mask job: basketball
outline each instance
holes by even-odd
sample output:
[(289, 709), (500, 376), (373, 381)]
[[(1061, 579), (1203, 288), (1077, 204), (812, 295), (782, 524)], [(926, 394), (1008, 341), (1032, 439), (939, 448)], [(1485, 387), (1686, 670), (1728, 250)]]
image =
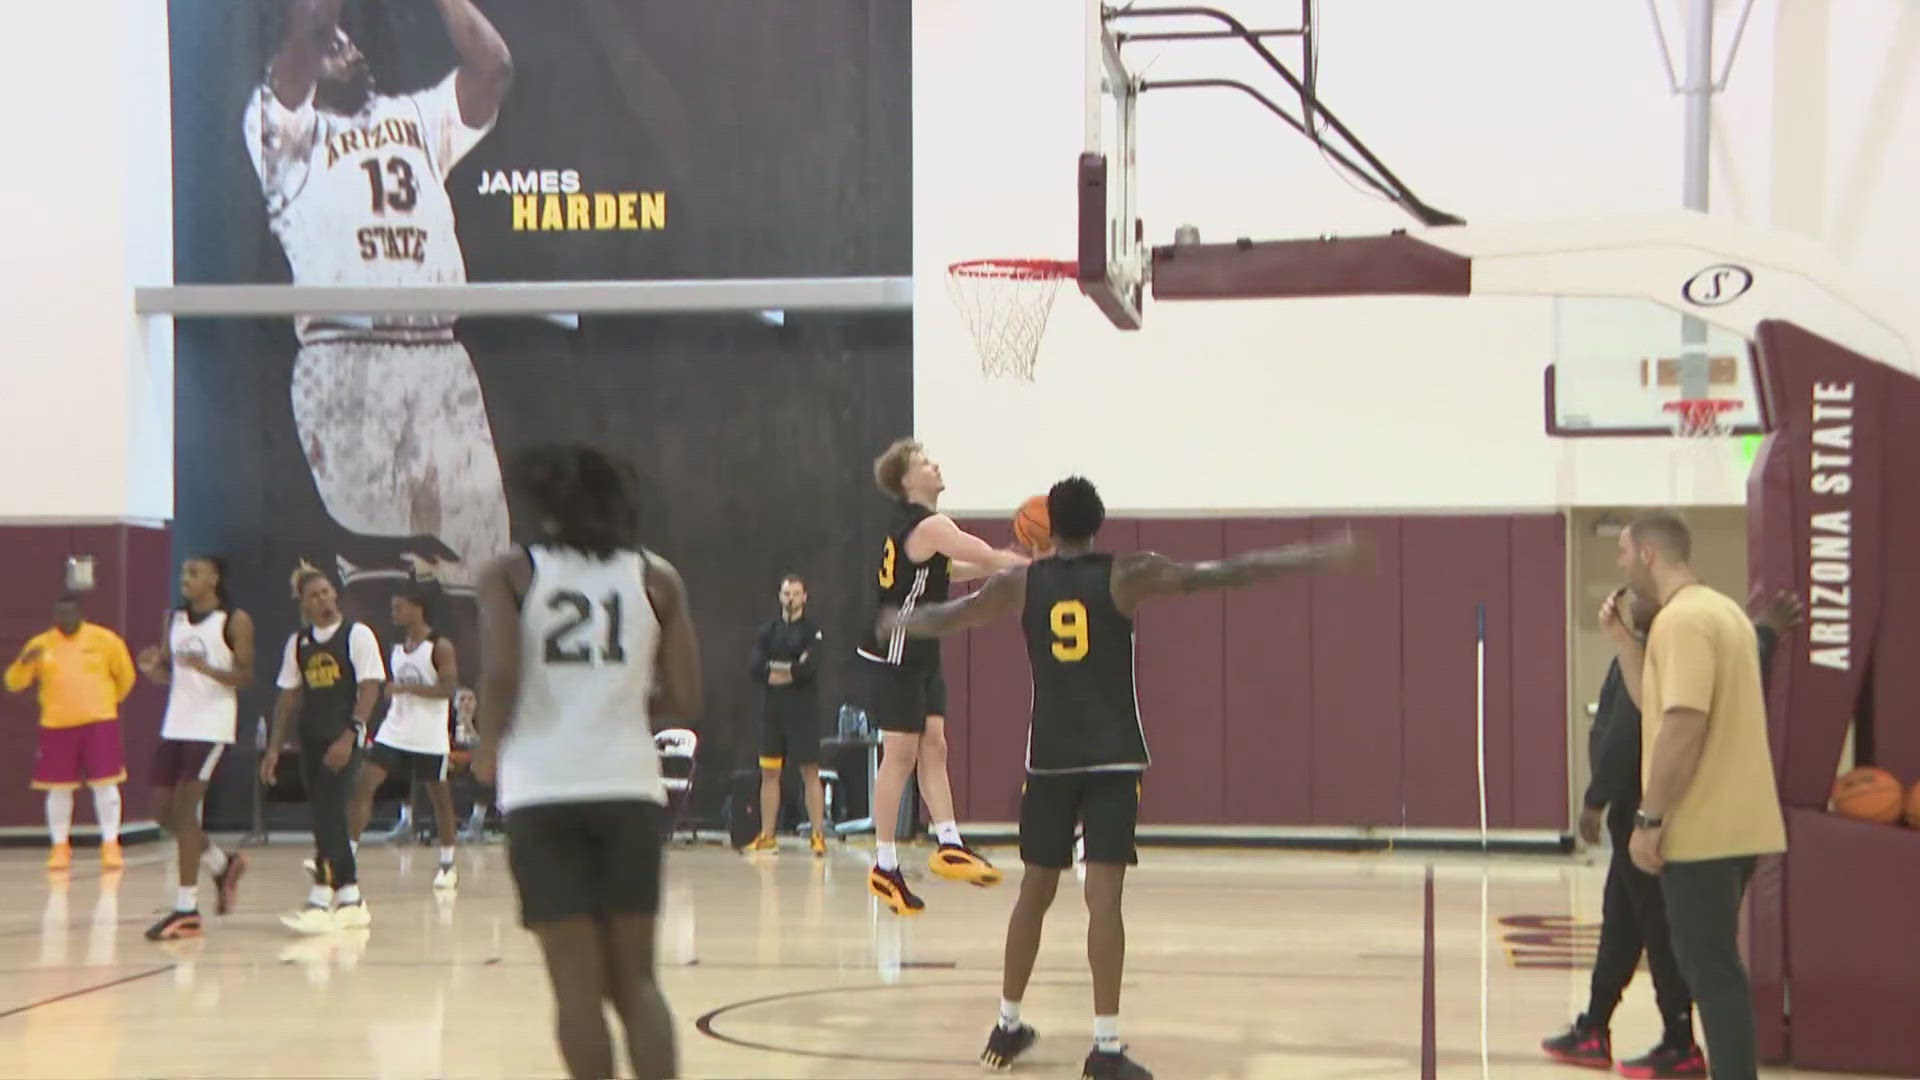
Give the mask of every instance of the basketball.
[(1842, 816), (1858, 820), (1889, 824), (1900, 821), (1905, 793), (1899, 781), (1886, 770), (1870, 766), (1864, 766), (1852, 770), (1838, 778), (1834, 785), (1832, 801), (1834, 811)]
[(1043, 495), (1036, 495), (1025, 500), (1020, 506), (1013, 519), (1013, 529), (1017, 542), (1029, 551), (1038, 552), (1051, 548), (1051, 532), (1047, 498)]
[(1920, 782), (1916, 782), (1907, 797), (1905, 805), (1905, 821), (1908, 826), (1920, 830)]

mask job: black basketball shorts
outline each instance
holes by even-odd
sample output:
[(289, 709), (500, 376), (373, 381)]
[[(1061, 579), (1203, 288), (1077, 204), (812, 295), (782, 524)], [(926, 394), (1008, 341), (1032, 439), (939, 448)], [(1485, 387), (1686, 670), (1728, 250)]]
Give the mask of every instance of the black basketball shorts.
[(448, 756), (403, 750), (376, 740), (368, 752), (367, 763), (377, 767), (390, 778), (404, 777), (413, 782), (439, 782), (447, 780)]
[(656, 803), (633, 799), (542, 804), (513, 809), (505, 816), (509, 863), (520, 901), (523, 927), (575, 917), (604, 917), (620, 914), (654, 915), (658, 913), (661, 882), (664, 807)]
[(1084, 827), (1086, 862), (1131, 865), (1138, 862), (1135, 840), (1143, 775), (1137, 770), (1028, 775), (1022, 794), (1019, 828), (1020, 855), (1025, 864), (1062, 871), (1072, 866), (1076, 827)]
[(763, 769), (779, 769), (785, 764), (816, 765), (820, 763), (820, 736), (814, 710), (772, 707), (763, 716), (759, 763)]
[(859, 705), (867, 714), (871, 727), (886, 732), (919, 734), (925, 732), (927, 716), (945, 716), (948, 706), (946, 685), (939, 663), (922, 666), (899, 666), (857, 657), (856, 664), (865, 669), (856, 680), (861, 689)]

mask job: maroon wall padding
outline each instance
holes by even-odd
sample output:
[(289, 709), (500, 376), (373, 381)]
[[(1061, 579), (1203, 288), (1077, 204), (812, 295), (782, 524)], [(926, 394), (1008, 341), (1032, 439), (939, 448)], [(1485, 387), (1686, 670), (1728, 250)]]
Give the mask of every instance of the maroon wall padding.
[[(1222, 690), (1223, 598), (1219, 592), (1210, 591), (1154, 601), (1136, 622), (1137, 696), (1143, 719), (1148, 725), (1154, 767), (1144, 787), (1141, 820), (1158, 824), (1215, 824), (1225, 821), (1224, 784), (1224, 698)], [(1216, 559), (1223, 554), (1223, 523), (1217, 520), (1148, 520), (1138, 523), (1138, 546), (1186, 563)]]
[[(1510, 645), (1511, 715), (1511, 827), (1563, 829), (1569, 813), (1567, 695), (1566, 524), (1561, 514), (1516, 516), (1510, 519)], [(1492, 652), (1501, 653), (1498, 641), (1489, 644)]]
[(1313, 540), (1327, 543), (1349, 526), (1369, 539), (1375, 555), (1372, 567), (1360, 573), (1314, 575), (1311, 587), (1313, 709), (1312, 761), (1314, 773), (1311, 823), (1321, 825), (1396, 826), (1412, 822), (1403, 814), (1402, 765), (1402, 621), (1401, 520), (1379, 519), (1313, 519)]
[[(8, 555), (0, 564), (0, 649), (9, 663), (26, 639), (51, 627), (51, 604), (64, 589), (65, 559), (70, 555), (92, 555), (95, 561), (95, 589), (84, 599), (84, 617), (123, 635), (133, 653), (156, 640), (173, 589), (169, 531), (135, 526), (89, 526), (44, 525), (0, 528), (0, 546)], [(44, 799), (28, 787), (37, 736), (37, 697), (32, 689), (22, 694), (0, 697), (0, 827), (41, 827), (44, 823)], [(145, 799), (149, 766), (165, 701), (164, 690), (142, 678), (120, 712), (129, 774), (126, 819), (139, 820), (148, 816)], [(77, 811), (78, 822), (90, 822), (91, 809)]]
[(1512, 761), (1508, 647), (1493, 647), (1511, 642), (1509, 528), (1505, 518), (1409, 517), (1401, 525), (1402, 623), (1409, 631), (1401, 636), (1401, 676), (1406, 699), (1401, 737), (1403, 799), (1408, 822), (1471, 829), (1479, 824), (1476, 716), (1480, 691), (1476, 677), (1476, 623), (1479, 604), (1487, 610), (1486, 705), (1485, 715), (1489, 826), (1504, 827), (1512, 822), (1510, 776)]
[(1883, 505), (1883, 527), (1890, 540), (1883, 547), (1883, 602), (1870, 684), (1872, 696), (1872, 747), (1874, 763), (1893, 772), (1910, 786), (1920, 783), (1920, 500), (1912, 496), (1916, 477), (1920, 477), (1920, 382), (1898, 377), (1887, 380), (1884, 416), (1890, 421), (1877, 433), (1887, 487)]
[[(1312, 745), (1311, 586), (1308, 579), (1298, 576), (1226, 594), (1223, 600), (1224, 781), (1225, 819), (1230, 822), (1305, 822), (1312, 819)], [(1224, 548), (1228, 553), (1304, 543), (1309, 539), (1310, 523), (1306, 520), (1227, 520), (1224, 524)]]
[(1240, 299), (1374, 295), (1418, 295), (1467, 296), (1471, 288), (1471, 260), (1402, 233), (1385, 236), (1356, 237), (1156, 247), (1152, 254), (1151, 285), (1155, 299)]
[(1920, 896), (1920, 833), (1897, 827), (1857, 822), (1813, 810), (1795, 808), (1788, 811), (1789, 838), (1787, 904), (1791, 913), (1789, 959), (1792, 978), (1792, 1062), (1797, 1068), (1882, 1073), (1906, 1077), (1920, 1076), (1920, 1038), (1915, 1037), (1914, 1002), (1920, 979), (1920, 920), (1915, 918), (1914, 897)]
[[(1828, 800), (1847, 732), (1862, 701), (1884, 597), (1883, 458), (1888, 394), (1908, 393), (1912, 381), (1879, 364), (1790, 324), (1770, 320), (1759, 327), (1758, 348), (1769, 400), (1776, 403), (1792, 505), (1762, 508), (1771, 529), (1786, 530), (1795, 563), (1793, 586), (1807, 602), (1807, 624), (1793, 635), (1785, 668), (1782, 795), (1788, 805), (1822, 808)], [(1822, 400), (1829, 390), (1846, 391), (1846, 400)], [(1839, 580), (1810, 580), (1810, 574), (1829, 573)], [(1812, 555), (1822, 543), (1831, 549), (1822, 559)], [(1817, 527), (1822, 522), (1844, 526), (1843, 532)], [(1832, 460), (1814, 468), (1816, 452)], [(1912, 663), (1911, 658), (1887, 658), (1897, 663)], [(1821, 658), (1844, 666), (1826, 666)]]
[(1747, 965), (1760, 1061), (1769, 1064), (1782, 1064), (1789, 1058), (1786, 1012), (1786, 857), (1770, 856), (1760, 859), (1742, 908), (1739, 943)]
[[(1307, 574), (1252, 588), (1149, 603), (1138, 618), (1139, 696), (1153, 764), (1142, 819), (1153, 824), (1201, 824), (1471, 827), (1478, 815), (1474, 752), (1474, 605), (1488, 602), (1488, 797), (1490, 826), (1564, 830), (1568, 826), (1564, 523), (1559, 515), (1321, 518), (1111, 519), (1100, 538), (1101, 549), (1122, 553), (1154, 548), (1173, 557), (1196, 559), (1335, 536), (1347, 524), (1373, 541), (1376, 565), (1361, 574)], [(965, 755), (955, 754), (957, 804), (967, 821), (1012, 821), (1016, 816), (1031, 684), (1016, 623), (1009, 619), (967, 635), (966, 647), (946, 653), (948, 684), (967, 686), (950, 700), (950, 743), (965, 739)], [(1007, 521), (968, 519), (960, 524), (996, 545), (1007, 541)]]
[[(1801, 548), (1797, 548), (1793, 521), (1798, 505), (1790, 462), (1791, 442), (1784, 428), (1765, 435), (1748, 479), (1749, 610), (1765, 602), (1763, 598), (1790, 590), (1802, 595)], [(1767, 701), (1769, 736), (1776, 777), (1784, 777), (1788, 744), (1787, 723), (1791, 688), (1795, 683), (1796, 658), (1805, 656), (1805, 641), (1801, 632), (1794, 632), (1778, 643), (1771, 667)], [(1763, 384), (1772, 374), (1763, 367)]]
[[(970, 681), (968, 677), (971, 634), (956, 634), (941, 640), (942, 669), (948, 693), (947, 725), (949, 762), (948, 774), (958, 820), (969, 820), (969, 807), (973, 732), (968, 725), (959, 724), (955, 718), (970, 716)], [(975, 582), (954, 584), (951, 596), (958, 597), (975, 588)]]

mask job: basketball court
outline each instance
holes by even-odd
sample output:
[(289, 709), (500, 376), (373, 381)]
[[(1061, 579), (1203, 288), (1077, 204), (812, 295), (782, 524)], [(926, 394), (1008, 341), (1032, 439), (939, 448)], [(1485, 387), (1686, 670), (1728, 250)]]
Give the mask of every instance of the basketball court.
[[(1881, 281), (1811, 239), (1707, 211), (1711, 104), (1735, 68), (1753, 4), (1651, 4), (1653, 25), (1555, 48), (1654, 49), (1633, 62), (1672, 86), (1625, 97), (1618, 114), (1536, 124), (1537, 147), (1463, 135), (1468, 109), (1550, 110), (1551, 57), (1513, 49), (1514, 76), (1422, 54), (1441, 5), (1411, 5), (1392, 32), (1319, 0), (1211, 8), (990, 0), (914, 6), (911, 276), (357, 286), (196, 284), (134, 290), (145, 331), (297, 316), (519, 320), (555, 334), (606, 320), (753, 317), (753, 334), (814, 315), (911, 319), (913, 435), (948, 457), (960, 501), (941, 508), (998, 545), (1014, 508), (1070, 471), (1095, 478), (1115, 511), (1103, 539), (1195, 560), (1357, 528), (1379, 536), (1391, 570), (1363, 586), (1318, 582), (1171, 604), (1140, 619), (1141, 704), (1153, 751), (1140, 865), (1126, 877), (1125, 1040), (1158, 1077), (1193, 1080), (1573, 1077), (1538, 1049), (1586, 1005), (1609, 851), (1575, 840), (1593, 698), (1611, 657), (1592, 614), (1619, 583), (1612, 550), (1633, 506), (1687, 507), (1708, 581), (1735, 597), (1831, 586), (1777, 663), (1768, 721), (1793, 850), (1763, 866), (1741, 924), (1771, 1061), (1900, 1060), (1911, 973), (1868, 977), (1919, 945), (1904, 897), (1920, 888), (1914, 833), (1827, 813), (1835, 773), (1872, 759), (1920, 780), (1920, 726), (1895, 720), (1920, 710), (1920, 567), (1920, 514), (1885, 496), (1920, 456), (1920, 318)], [(155, 945), (141, 936), (172, 897), (171, 843), (130, 844), (125, 870), (102, 873), (83, 843), (71, 874), (49, 875), (41, 849), (0, 846), (0, 1078), (558, 1078), (550, 987), (496, 837), (460, 847), (458, 892), (434, 893), (432, 847), (370, 841), (358, 857), (373, 928), (296, 939), (277, 917), (299, 903), (305, 842), (250, 843), (239, 907), (194, 940)], [(686, 1077), (972, 1077), (999, 998), (1002, 941), (1020, 869), (1010, 838), (1029, 688), (1012, 638), (979, 633), (950, 646), (962, 826), (1010, 878), (998, 889), (970, 889), (929, 876), (924, 842), (901, 853), (928, 912), (898, 919), (868, 893), (871, 835), (747, 857), (710, 831), (669, 845), (657, 955)], [(1677, 144), (1684, 112), (1684, 174), (1656, 183), (1623, 168), (1616, 203), (1572, 206), (1547, 185), (1515, 195), (1511, 216), (1473, 220), (1471, 175), (1516, 170), (1652, 125)], [(1070, 875), (1052, 912), (1023, 1016), (1042, 1036), (1015, 1076), (1076, 1076), (1090, 1030), (1085, 911)], [(1644, 973), (1613, 1017), (1614, 1057), (1637, 1057), (1662, 1034)], [(1346, 111), (1340, 92), (1405, 73), (1407, 94)], [(1776, 1066), (1770, 1079), (1887, 1075)], [(690, 442), (662, 456), (692, 473), (707, 456)], [(1868, 873), (1884, 892), (1839, 886)], [(1455, 97), (1418, 91), (1456, 77)]]
[[(431, 848), (365, 848), (363, 878), (378, 921), (364, 935), (290, 940), (274, 914), (297, 897), (298, 847), (251, 849), (254, 862), (239, 911), (210, 923), (206, 938), (159, 949), (140, 934), (164, 904), (154, 849), (136, 852), (124, 872), (104, 879), (82, 860), (69, 886), (50, 890), (37, 852), (0, 852), (0, 883), (16, 902), (0, 927), (0, 1020), (14, 1031), (0, 1046), (0, 1076), (274, 1078), (557, 1077), (544, 975), (533, 940), (519, 929), (501, 847), (463, 852), (458, 897), (431, 896)], [(1430, 1049), (1440, 1078), (1561, 1076), (1533, 1047), (1582, 1005), (1599, 911), (1601, 869), (1588, 858), (1437, 857), (1149, 849), (1128, 884), (1129, 950), (1124, 1002), (1132, 1043), (1153, 1049), (1156, 1075), (1202, 1078), (1393, 1078), (1418, 1076)], [(998, 995), (999, 953), (1010, 893), (925, 881), (930, 914), (901, 921), (875, 905), (864, 889), (870, 848), (838, 845), (817, 863), (791, 838), (778, 857), (748, 860), (718, 846), (676, 848), (668, 857), (669, 894), (659, 936), (663, 984), (676, 1012), (685, 1077), (970, 1077)], [(1070, 1075), (1083, 1055), (1089, 985), (1082, 948), (1086, 919), (1069, 881), (1052, 913), (1025, 1013), (1043, 1039), (1015, 1075)], [(1642, 978), (1618, 1011), (1615, 1044), (1636, 1049), (1658, 1040), (1658, 1019)], [(325, 1014), (333, 1022), (323, 1031), (287, 1018)], [(1433, 885), (1431, 931), (1425, 914), (1428, 873)], [(1767, 1077), (1837, 1076), (1780, 1070)]]

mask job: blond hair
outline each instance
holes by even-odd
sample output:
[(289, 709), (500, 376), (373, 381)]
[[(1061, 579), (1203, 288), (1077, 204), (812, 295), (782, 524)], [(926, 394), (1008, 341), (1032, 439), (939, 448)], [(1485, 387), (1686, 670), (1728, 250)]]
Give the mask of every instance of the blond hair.
[(917, 439), (904, 438), (895, 441), (875, 460), (873, 468), (876, 483), (882, 492), (894, 498), (905, 500), (906, 496), (904, 481), (915, 455), (923, 453), (924, 448)]

